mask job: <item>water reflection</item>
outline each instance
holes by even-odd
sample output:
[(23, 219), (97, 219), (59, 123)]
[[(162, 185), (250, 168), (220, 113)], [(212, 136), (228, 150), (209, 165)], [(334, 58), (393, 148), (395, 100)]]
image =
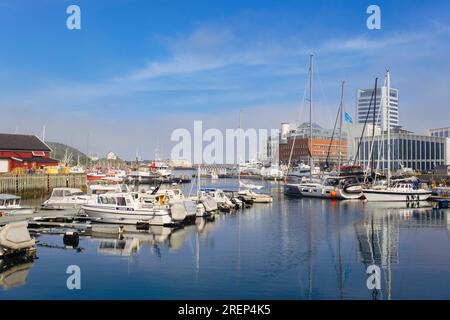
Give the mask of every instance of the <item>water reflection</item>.
[[(281, 188), (277, 183), (265, 182), (265, 191), (273, 194), (274, 202), (270, 205), (255, 205), (248, 209), (229, 214), (219, 214), (213, 219), (198, 218), (195, 223), (176, 229), (152, 226), (147, 232), (127, 227), (123, 235), (101, 232), (81, 233), (77, 250), (68, 250), (61, 238), (65, 230), (37, 230), (41, 240), (38, 251), (40, 258), (36, 263), (25, 290), (0, 292), (0, 298), (23, 297), (40, 298), (39, 292), (45, 291), (45, 297), (71, 297), (68, 292), (57, 291), (59, 284), (54, 277), (59, 272), (64, 276), (68, 261), (88, 270), (81, 298), (192, 299), (407, 299), (424, 298), (423, 291), (434, 298), (450, 298), (446, 283), (450, 283), (449, 215), (446, 210), (432, 209), (428, 203), (374, 203), (355, 201), (332, 201), (316, 199), (285, 199)], [(367, 277), (366, 268), (374, 263), (382, 269), (382, 290), (371, 292), (366, 285)], [(232, 187), (233, 180), (216, 182), (225, 189)], [(45, 242), (57, 244), (45, 246)], [(50, 268), (53, 276), (47, 275)], [(190, 185), (186, 185), (188, 194)]]
[(138, 253), (144, 247), (149, 247), (159, 255), (160, 250), (160, 246), (165, 246), (172, 251), (176, 251), (183, 247), (189, 236), (190, 232), (195, 231), (197, 235), (204, 234), (212, 232), (214, 219), (208, 218), (197, 218), (194, 225), (191, 225), (180, 228), (174, 228), (159, 226), (150, 226), (148, 231), (138, 230), (132, 226), (127, 226), (124, 234), (110, 234), (98, 232), (91, 232), (88, 235), (92, 240), (99, 243), (97, 252), (104, 255), (131, 256)]
[(22, 286), (26, 283), (28, 275), (30, 271), (34, 264), (35, 254), (20, 257), (4, 259), (0, 259), (0, 287), (6, 290)]
[(431, 209), (431, 205), (427, 203), (418, 203), (413, 205), (402, 203), (381, 203), (377, 205), (372, 205), (367, 203), (365, 207), (367, 211), (363, 218), (355, 224), (355, 231), (358, 242), (358, 246), (359, 260), (366, 268), (370, 265), (376, 265), (382, 268), (384, 276), (384, 286), (385, 290), (378, 290), (374, 289), (372, 295), (373, 299), (392, 299), (392, 270), (393, 266), (400, 264), (401, 257), (399, 253), (400, 241), (400, 229), (410, 229), (427, 228), (444, 229), (448, 228), (448, 213), (443, 210)]

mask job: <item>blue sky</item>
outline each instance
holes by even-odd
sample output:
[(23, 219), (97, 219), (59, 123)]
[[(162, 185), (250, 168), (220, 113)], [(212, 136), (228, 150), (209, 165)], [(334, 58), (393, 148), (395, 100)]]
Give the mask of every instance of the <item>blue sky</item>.
[[(423, 132), (429, 127), (449, 126), (450, 76), (450, 1), (172, 1), (76, 0), (20, 1), (0, 0), (0, 107), (2, 132), (40, 133), (44, 124), (47, 129), (47, 139), (68, 143), (85, 151), (87, 136), (89, 132), (91, 149), (101, 155), (112, 149), (125, 158), (133, 158), (137, 147), (144, 158), (151, 158), (158, 143), (162, 156), (168, 156), (171, 148), (170, 133), (175, 128), (192, 128), (194, 119), (203, 120), (205, 127), (227, 128), (237, 126), (238, 112), (242, 109), (244, 127), (278, 128), (280, 121), (293, 121), (297, 119), (307, 78), (308, 55), (313, 52), (316, 56), (315, 109), (314, 120), (325, 126), (332, 127), (338, 103), (340, 80), (346, 80), (345, 105), (349, 113), (354, 113), (356, 88), (372, 86), (375, 77), (383, 77), (385, 68), (391, 68), (393, 86), (400, 90), (400, 123), (412, 131)], [(67, 30), (66, 25), (66, 7), (75, 3), (81, 7), (81, 30)], [(381, 30), (367, 30), (366, 25), (366, 9), (372, 3), (381, 7)]]

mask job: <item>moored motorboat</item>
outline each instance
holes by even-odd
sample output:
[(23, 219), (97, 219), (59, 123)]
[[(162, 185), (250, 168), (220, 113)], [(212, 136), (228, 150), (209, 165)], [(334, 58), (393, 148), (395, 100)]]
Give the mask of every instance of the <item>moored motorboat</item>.
[(86, 194), (80, 189), (76, 188), (54, 188), (51, 195), (49, 199), (42, 204), (41, 209), (48, 210), (54, 210), (75, 209), (81, 207), (81, 205), (87, 203), (90, 198), (91, 197)]
[(242, 196), (251, 197), (253, 203), (272, 203), (273, 201), (273, 197), (270, 195), (261, 193), (257, 193), (249, 189), (245, 190), (242, 190), (238, 192), (238, 195)]
[(82, 208), (88, 217), (98, 222), (126, 224), (136, 224), (139, 222), (144, 222), (150, 225), (170, 225), (175, 222), (171, 217), (169, 208), (167, 206), (149, 205), (140, 204), (130, 193), (106, 193), (98, 196), (82, 206)]
[(102, 179), (106, 177), (106, 174), (99, 172), (89, 172), (91, 173), (87, 173), (87, 180), (90, 181), (97, 181)]
[(234, 205), (231, 201), (225, 194), (223, 190), (214, 188), (205, 188), (201, 190), (201, 192), (203, 196), (208, 196), (215, 201), (219, 210), (224, 211), (230, 211), (233, 207), (234, 209)]
[(20, 205), (21, 197), (19, 196), (8, 194), (0, 194), (0, 216), (17, 215), (21, 214), (24, 215), (28, 214), (32, 214), (34, 211), (32, 207), (24, 207)]

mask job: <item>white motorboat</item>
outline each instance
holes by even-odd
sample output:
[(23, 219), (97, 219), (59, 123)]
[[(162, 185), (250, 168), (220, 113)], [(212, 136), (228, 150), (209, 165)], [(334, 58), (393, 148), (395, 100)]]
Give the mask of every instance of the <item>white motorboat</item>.
[(143, 201), (147, 201), (147, 203), (151, 203), (152, 199), (155, 204), (167, 203), (169, 207), (172, 218), (176, 221), (183, 221), (187, 219), (194, 219), (197, 214), (197, 204), (192, 200), (186, 198), (181, 190), (182, 189), (175, 188), (171, 189), (158, 189), (155, 193), (155, 190), (151, 191), (148, 191), (144, 194), (138, 194), (139, 198)]
[(206, 213), (211, 213), (215, 212), (219, 209), (217, 201), (210, 195), (208, 194), (200, 194), (198, 198), (200, 203), (203, 205)]
[(106, 193), (117, 192), (129, 192), (131, 191), (128, 185), (124, 184), (91, 184), (89, 187), (89, 193), (92, 195), (98, 195)]
[(149, 165), (150, 170), (156, 174), (157, 176), (164, 177), (169, 177), (172, 173), (172, 172), (169, 168), (164, 162), (160, 161), (155, 161), (150, 164)]
[(250, 184), (245, 183), (241, 181), (239, 181), (239, 187), (241, 187), (247, 189), (254, 189), (259, 190), (263, 188), (265, 186), (260, 185)]
[(98, 196), (82, 206), (82, 208), (88, 217), (98, 222), (125, 224), (136, 224), (140, 222), (148, 223), (150, 225), (169, 225), (175, 223), (171, 216), (169, 208), (167, 204), (156, 205), (152, 203), (139, 202), (131, 193), (106, 193)]
[(218, 210), (218, 205), (216, 201), (212, 197), (212, 196), (201, 191), (201, 182), (200, 165), (197, 168), (197, 181), (196, 185), (197, 191), (196, 195), (189, 198), (191, 200), (196, 204), (196, 217), (203, 217), (210, 216)]
[(32, 207), (23, 207), (20, 205), (21, 197), (15, 195), (5, 194), (0, 194), (0, 216), (16, 215), (20, 214), (24, 215), (28, 214), (32, 214), (34, 211)]
[(75, 174), (81, 174), (85, 173), (85, 169), (79, 165), (77, 165), (70, 168), (70, 173)]
[(282, 170), (279, 166), (275, 165), (272, 165), (268, 167), (262, 167), (260, 171), (260, 174), (263, 179), (276, 179), (274, 180), (282, 179), (284, 176), (284, 174)]
[(51, 195), (49, 199), (42, 204), (41, 209), (48, 210), (54, 210), (75, 209), (81, 207), (81, 205), (87, 203), (90, 198), (91, 197), (86, 194), (80, 189), (76, 188), (54, 188)]
[(231, 201), (226, 195), (223, 190), (214, 188), (205, 188), (201, 190), (202, 196), (209, 196), (210, 198), (211, 199), (215, 201), (219, 210), (228, 211), (233, 208), (234, 208), (234, 204)]
[(309, 165), (302, 163), (301, 162), (298, 166), (294, 166), (290, 168), (289, 167), (289, 172), (287, 173), (287, 177), (289, 180), (294, 179), (300, 179), (304, 177), (308, 177), (312, 172), (312, 175), (319, 175), (320, 173), (320, 167), (313, 167), (313, 170), (311, 170)]
[(217, 172), (213, 170), (212, 170), (208, 173), (208, 177), (212, 179), (212, 180), (216, 180), (219, 179), (219, 176)]
[(240, 190), (238, 193), (239, 196), (246, 197), (251, 197), (253, 203), (271, 203), (273, 202), (273, 198), (272, 196), (267, 194), (257, 193), (251, 190), (247, 189), (248, 190)]

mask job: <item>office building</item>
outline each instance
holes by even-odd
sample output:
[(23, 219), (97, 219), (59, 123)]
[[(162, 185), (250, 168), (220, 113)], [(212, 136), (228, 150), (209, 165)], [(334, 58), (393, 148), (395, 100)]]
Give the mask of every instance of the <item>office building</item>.
[[(374, 123), (385, 131), (389, 122), (391, 128), (399, 126), (399, 94), (397, 89), (391, 88), (390, 90), (389, 105), (389, 121), (388, 120), (388, 110), (383, 106), (386, 106), (388, 101), (387, 92), (387, 86), (383, 86), (377, 89), (376, 96), (376, 102), (375, 100), (374, 89), (359, 89), (357, 93), (357, 123), (364, 124), (367, 118), (367, 123), (372, 124)], [(374, 112), (373, 107), (375, 103), (375, 121), (374, 118)]]

